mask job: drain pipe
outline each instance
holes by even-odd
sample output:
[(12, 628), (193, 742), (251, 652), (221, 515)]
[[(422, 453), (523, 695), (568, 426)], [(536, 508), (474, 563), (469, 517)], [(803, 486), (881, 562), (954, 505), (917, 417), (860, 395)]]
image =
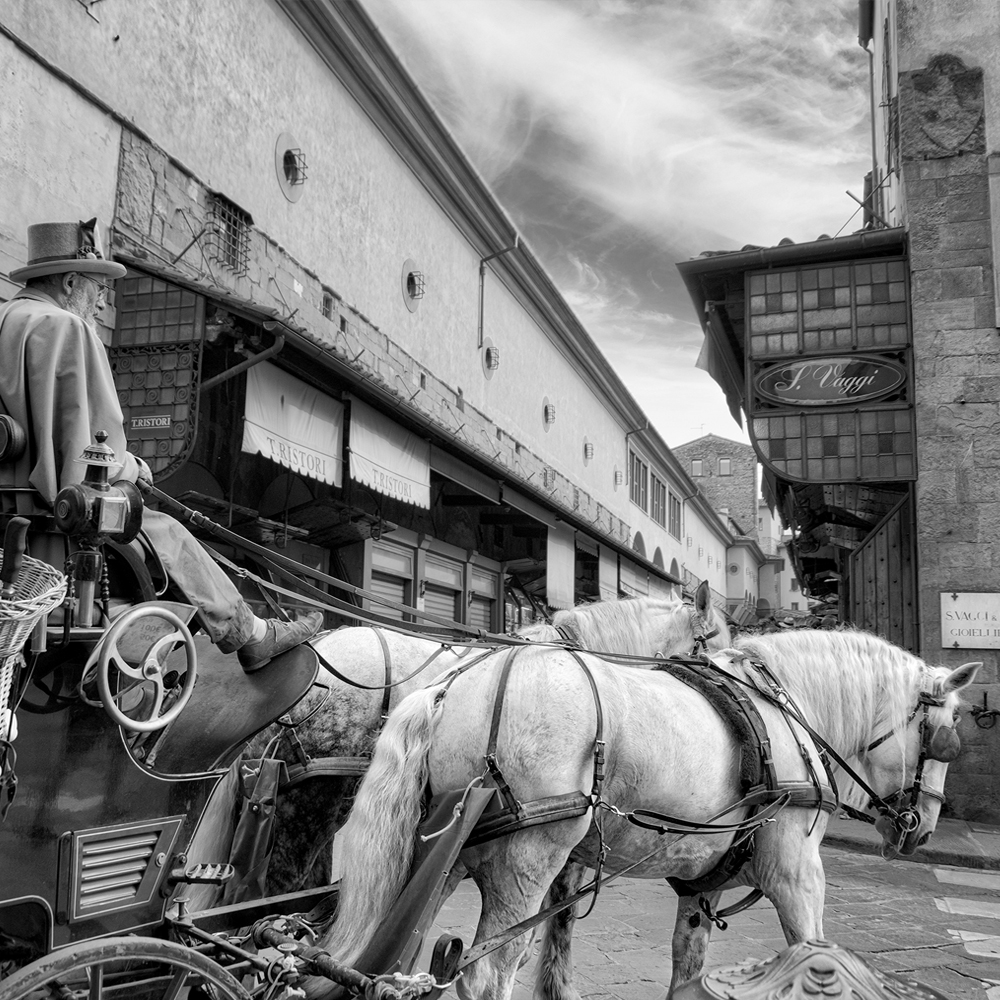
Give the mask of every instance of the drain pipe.
[(200, 385), (199, 396), (220, 384), (233, 378), (254, 366), (275, 356), (282, 350), (286, 339), (284, 333), (277, 333), (273, 344), (268, 348), (257, 354), (205, 381)]
[(858, 38), (859, 44), (867, 54), (869, 59), (871, 143), (872, 168), (871, 175), (871, 191), (868, 209), (872, 216), (882, 223), (885, 228), (891, 228), (876, 209), (876, 197), (881, 189), (878, 173), (876, 137), (876, 109), (874, 85), (874, 47), (868, 48), (874, 37), (875, 0), (859, 0), (859, 31)]
[(507, 247), (480, 259), (479, 270), (479, 304), (478, 327), (478, 339), (477, 348), (482, 349), (484, 342), (484, 299), (486, 263), (519, 247), (519, 236), (515, 234), (513, 245)]

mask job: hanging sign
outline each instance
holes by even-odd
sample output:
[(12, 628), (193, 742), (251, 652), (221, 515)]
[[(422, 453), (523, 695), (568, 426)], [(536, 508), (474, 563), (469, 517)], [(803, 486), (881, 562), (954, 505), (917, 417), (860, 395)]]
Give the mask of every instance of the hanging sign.
[(755, 389), (758, 395), (777, 403), (794, 406), (815, 406), (848, 403), (852, 404), (886, 395), (902, 385), (907, 377), (902, 364), (879, 357), (851, 355), (800, 359), (770, 366), (755, 377)]

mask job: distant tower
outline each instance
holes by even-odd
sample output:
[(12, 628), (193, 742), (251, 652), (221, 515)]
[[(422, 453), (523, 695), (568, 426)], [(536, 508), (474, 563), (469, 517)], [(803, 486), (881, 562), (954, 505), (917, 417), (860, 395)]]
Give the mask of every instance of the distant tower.
[(752, 446), (710, 434), (671, 449), (695, 484), (716, 510), (727, 509), (729, 518), (737, 523), (743, 535), (757, 539), (757, 502), (758, 498), (757, 475), (757, 458)]

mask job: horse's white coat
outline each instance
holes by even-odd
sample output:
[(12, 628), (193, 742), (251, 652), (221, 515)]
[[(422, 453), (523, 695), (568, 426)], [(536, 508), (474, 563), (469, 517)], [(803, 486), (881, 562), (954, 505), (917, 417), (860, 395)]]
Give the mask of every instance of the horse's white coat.
[[(483, 759), (502, 659), (499, 655), (455, 679), (445, 698), (440, 686), (413, 694), (391, 717), (356, 803), (355, 837), (346, 844), (338, 921), (321, 943), (347, 964), (356, 958), (402, 886), (409, 865), (419, 797), (426, 779), (434, 791), (463, 787), (484, 771)], [(916, 725), (906, 725), (920, 689), (947, 695), (946, 707), (932, 710), (935, 724), (950, 724), (957, 690), (973, 680), (975, 666), (951, 671), (928, 667), (915, 657), (863, 632), (795, 632), (744, 641), (717, 660), (752, 683), (758, 675), (746, 654), (762, 656), (802, 708), (806, 718), (844, 757), (854, 757), (881, 796), (901, 788), (917, 757)], [(588, 657), (600, 692), (608, 757), (603, 799), (623, 812), (639, 807), (694, 820), (741, 818), (743, 811), (717, 815), (738, 799), (733, 739), (705, 699), (669, 675), (624, 669)], [(581, 668), (565, 651), (541, 648), (521, 651), (511, 673), (498, 741), (499, 764), (517, 799), (526, 801), (591, 787), (596, 716), (593, 694)], [(529, 828), (461, 853), (484, 899), (477, 943), (537, 912), (548, 891), (557, 901), (575, 890), (584, 866), (567, 864), (571, 851), (591, 860), (599, 844), (588, 816)], [(758, 885), (775, 905), (789, 943), (821, 936), (824, 882), (819, 850), (827, 819), (814, 809), (787, 808), (758, 831), (756, 854), (734, 884)], [(608, 871), (649, 857), (631, 874), (638, 877), (692, 876), (709, 871), (730, 844), (729, 836), (659, 836), (609, 814), (603, 819)], [(527, 936), (522, 936), (468, 968), (457, 989), (464, 998), (507, 1000)], [(569, 954), (572, 913), (550, 922), (542, 949), (536, 995), (557, 1000), (575, 998)], [(699, 973), (710, 928), (698, 915), (696, 896), (680, 898), (673, 950), (674, 984)], [(801, 781), (809, 777), (795, 736), (811, 745), (771, 704), (755, 698), (768, 727), (780, 779)], [(906, 850), (935, 825), (939, 804), (925, 797), (919, 802), (920, 827), (896, 847)], [(925, 769), (925, 784), (940, 790), (946, 764)], [(864, 748), (887, 730), (900, 734), (869, 753)], [(320, 981), (309, 981), (307, 995), (321, 998), (327, 989)], [(823, 771), (812, 748), (814, 767)]]
[[(327, 883), (332, 839), (347, 818), (357, 778), (323, 778), (309, 781), (284, 793), (279, 803), (277, 834), (269, 870), (268, 889), (273, 895)], [(587, 604), (555, 614), (554, 626), (568, 626), (584, 648), (637, 656), (688, 654), (695, 644), (691, 608), (678, 598), (641, 598)], [(381, 726), (382, 691), (351, 687), (321, 668), (319, 682), (326, 687), (315, 687), (291, 713), (293, 719), (305, 719), (295, 731), (302, 748), (310, 758), (363, 756), (370, 753)], [(392, 664), (391, 710), (407, 695), (484, 652), (483, 647), (441, 646), (440, 642), (382, 628)], [(345, 676), (360, 684), (376, 687), (385, 681), (385, 656), (372, 627), (353, 627), (325, 633), (314, 642), (318, 651)], [(700, 588), (696, 606), (708, 629), (721, 630), (709, 647), (719, 649), (730, 641), (728, 628), (709, 603), (707, 587)], [(525, 628), (521, 637), (544, 642), (562, 641), (554, 627), (542, 624)], [(248, 756), (259, 756), (278, 730), (274, 727), (257, 738)], [(290, 741), (282, 740), (277, 753), (290, 764), (297, 760)], [(434, 654), (434, 660), (424, 671), (414, 674)]]

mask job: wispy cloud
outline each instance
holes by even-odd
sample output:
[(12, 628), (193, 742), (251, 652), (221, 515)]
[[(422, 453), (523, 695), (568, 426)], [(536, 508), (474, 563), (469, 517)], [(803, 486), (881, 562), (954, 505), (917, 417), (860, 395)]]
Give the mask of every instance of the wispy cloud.
[[(854, 40), (854, 0), (821, 3), (781, 0), (367, 0), (367, 7), (607, 354), (619, 343), (658, 345), (664, 360), (692, 366), (701, 334), (672, 264), (706, 249), (735, 248), (747, 243), (773, 244), (786, 235), (800, 242), (839, 230), (855, 207), (843, 190), (859, 189), (867, 158), (867, 59)], [(610, 287), (628, 288), (634, 297), (629, 315), (621, 293), (608, 297)], [(645, 408), (650, 403), (623, 370), (622, 376)]]

